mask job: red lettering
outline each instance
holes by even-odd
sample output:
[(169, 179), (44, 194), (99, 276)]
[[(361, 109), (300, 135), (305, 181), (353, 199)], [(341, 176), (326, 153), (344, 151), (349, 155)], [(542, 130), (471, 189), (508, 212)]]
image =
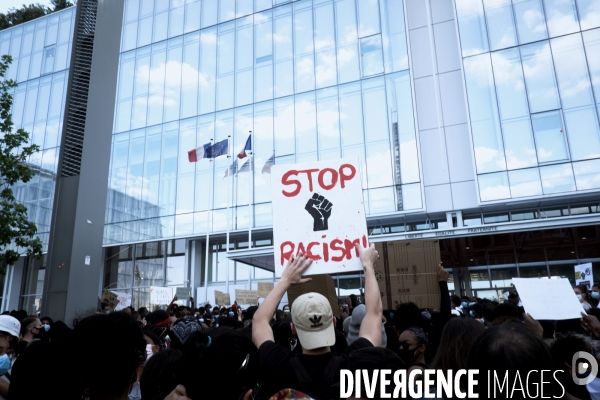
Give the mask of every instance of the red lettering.
[[(348, 181), (352, 179), (356, 174), (356, 168), (350, 164), (344, 164), (340, 167), (339, 171), (340, 177), (340, 183), (342, 188), (345, 188), (345, 181)], [(350, 170), (350, 174), (348, 175), (345, 174), (344, 171), (345, 168), (348, 168)]]
[(334, 239), (331, 243), (331, 249), (335, 251), (340, 251), (342, 252), (341, 256), (335, 256), (331, 257), (331, 260), (335, 262), (339, 262), (343, 260), (346, 254), (344, 247), (340, 246), (343, 244), (341, 240), (337, 239)]
[(301, 241), (298, 246), (297, 253), (296, 251), (296, 256), (300, 256), (306, 254), (306, 250), (304, 245)]
[(362, 238), (363, 248), (367, 248), (368, 244), (367, 243), (367, 239), (365, 235), (363, 235)]
[(313, 254), (312, 251), (312, 247), (317, 246), (320, 244), (317, 242), (310, 242), (307, 247), (307, 256), (308, 258), (316, 261), (321, 260), (321, 256), (317, 254), (318, 255)]
[(319, 169), (310, 169), (306, 170), (302, 170), (298, 172), (301, 173), (305, 173), (307, 176), (309, 184), (309, 191), (312, 192), (313, 192), (313, 186), (312, 177), (312, 173), (315, 172), (319, 171)]
[(290, 179), (289, 180), (290, 176), (294, 176), (298, 174), (298, 170), (290, 170), (284, 174), (281, 181), (283, 185), (296, 185), (296, 189), (290, 192), (282, 191), (283, 194), (287, 197), (293, 197), (297, 195), (300, 191), (302, 186), (300, 182), (298, 180), (294, 179)]
[(355, 248), (355, 244), (360, 244), (360, 239), (356, 239), (353, 241), (351, 241), (347, 239), (344, 240), (345, 254), (346, 257), (349, 261), (352, 257), (352, 251), (354, 248), (356, 255), (356, 257), (360, 257), (359, 256), (358, 250)]
[[(318, 180), (319, 184), (323, 189), (328, 190), (332, 189), (336, 184), (338, 180), (338, 172), (333, 169), (329, 168), (325, 168), (320, 172), (318, 176)], [(326, 172), (330, 172), (331, 174), (331, 183), (330, 185), (326, 185), (324, 181), (324, 176)]]
[(324, 261), (327, 262), (329, 261), (329, 247), (327, 243), (325, 242), (323, 242), (323, 251)]
[[(287, 241), (282, 243), (280, 247), (281, 259), (281, 265), (284, 265), (285, 260), (289, 260), (289, 259), (292, 255), (294, 251), (295, 246), (293, 242), (289, 241)], [(289, 251), (284, 250), (287, 245), (291, 248)]]

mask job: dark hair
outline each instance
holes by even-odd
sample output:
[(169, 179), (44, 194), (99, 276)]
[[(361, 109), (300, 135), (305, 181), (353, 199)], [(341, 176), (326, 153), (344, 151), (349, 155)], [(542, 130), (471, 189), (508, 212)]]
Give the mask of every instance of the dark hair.
[(146, 307), (142, 307), (138, 309), (138, 311), (142, 317), (144, 317), (149, 313), (147, 308)]
[(587, 285), (580, 284), (575, 286), (575, 288), (579, 289), (581, 291), (585, 298), (584, 299), (589, 302), (589, 301), (591, 297)]
[(172, 391), (173, 391), (179, 382), (180, 366), (184, 357), (183, 353), (178, 349), (166, 349), (155, 354), (149, 359), (144, 368), (140, 381), (141, 394), (143, 399), (154, 399), (160, 394), (168, 395)]
[(227, 316), (228, 317), (220, 317), (218, 321), (219, 327), (226, 327), (234, 329), (237, 329), (243, 327), (243, 324), (239, 321), (236, 318)]
[(438, 350), (432, 363), (432, 368), (436, 369), (457, 371), (461, 369), (466, 369), (467, 360), (470, 348), (477, 337), (485, 331), (485, 329), (482, 323), (470, 318), (455, 318), (448, 321), (443, 330), (439, 345)]
[[(76, 371), (73, 377), (75, 386), (81, 394), (87, 389), (91, 398), (115, 396), (119, 396), (131, 385), (135, 378), (137, 366), (144, 362), (146, 358), (146, 342), (143, 337), (141, 329), (135, 320), (128, 314), (121, 312), (106, 314), (96, 314), (81, 319), (75, 327), (69, 343), (70, 355)], [(111, 379), (106, 379), (108, 373)]]
[(521, 320), (522, 316), (521, 312), (518, 307), (510, 303), (506, 302), (501, 304), (494, 308), (493, 313), (493, 318), (494, 322), (503, 322), (506, 320)]
[(245, 315), (245, 319), (248, 320), (252, 320), (255, 313), (258, 309), (258, 306), (250, 306), (246, 311)]
[(590, 399), (590, 396), (585, 386), (580, 386), (575, 384), (564, 364), (571, 365), (574, 354), (580, 351), (591, 353), (591, 349), (590, 345), (584, 336), (570, 332), (565, 335), (559, 335), (550, 348), (550, 353), (556, 370), (561, 370), (564, 372), (556, 374), (559, 380), (565, 386), (565, 390), (570, 394), (581, 399)]
[(356, 308), (360, 303), (359, 304), (358, 298), (355, 294), (351, 294), (349, 297), (350, 299), (352, 308)]
[(284, 310), (277, 309), (275, 312), (275, 316), (277, 320), (281, 319), (286, 318), (286, 314), (282, 311)]
[(393, 321), (398, 333), (400, 333), (406, 329), (412, 326), (421, 326), (422, 324), (421, 309), (414, 303), (410, 302), (408, 303), (403, 303), (399, 305), (394, 313)]
[(59, 321), (53, 325), (51, 329), (48, 332), (48, 338), (50, 342), (55, 343), (62, 344), (67, 342), (73, 330), (67, 326)]
[(483, 307), (481, 304), (477, 303), (476, 303), (472, 305), (468, 308), (474, 312), (476, 316), (483, 317)]
[[(487, 382), (488, 371), (495, 371), (498, 375), (504, 377), (508, 372), (508, 382), (515, 382), (517, 371), (522, 378), (530, 371), (534, 370), (538, 371), (547, 370), (552, 366), (552, 360), (549, 349), (544, 341), (521, 323), (515, 322), (508, 322), (498, 325), (494, 325), (488, 329), (474, 341), (468, 356), (467, 368), (480, 370), (479, 377), (481, 378), (474, 391), (481, 397), (487, 397), (488, 388), (491, 382)], [(526, 393), (537, 393), (539, 379), (528, 379), (527, 384), (523, 385), (525, 392), (513, 391), (513, 398), (525, 398)], [(553, 379), (549, 379), (550, 385), (544, 385), (544, 393), (556, 397), (563, 392)]]
[(21, 323), (21, 326), (20, 333), (22, 337), (26, 335), (31, 327), (38, 319), (37, 317), (28, 317), (24, 319), (23, 319)]
[(53, 326), (54, 325), (54, 321), (49, 317), (43, 317), (39, 319), (42, 321), (46, 320), (48, 321), (50, 326)]
[(454, 306), (456, 307), (460, 306), (462, 302), (459, 296), (455, 295), (452, 295), (451, 298), (451, 300)]

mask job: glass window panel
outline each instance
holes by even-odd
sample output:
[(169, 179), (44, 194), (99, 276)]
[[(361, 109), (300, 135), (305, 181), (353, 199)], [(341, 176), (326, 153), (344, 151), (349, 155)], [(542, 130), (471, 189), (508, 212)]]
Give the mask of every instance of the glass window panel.
[(378, 0), (358, 0), (359, 31), (359, 37), (364, 37), (379, 33), (381, 32), (380, 26), (379, 13), (379, 4)]
[(19, 90), (19, 88), (15, 91), (13, 104), (12, 115), (13, 124), (14, 123), (16, 128), (22, 127), (22, 118), (24, 110), (26, 95), (26, 88), (22, 86)]
[(184, 32), (186, 33), (198, 30), (200, 29), (201, 13), (201, 3), (199, 0), (185, 5), (185, 17)]
[[(231, 154), (240, 154), (245, 147), (247, 141), (249, 138), (253, 149), (252, 143), (254, 139), (251, 135), (253, 128), (253, 105), (242, 107), (235, 109), (234, 144)], [(247, 205), (250, 201), (250, 194), (252, 179), (252, 172), (254, 167), (253, 163), (254, 157), (248, 157), (241, 159), (233, 156), (233, 162), (237, 163), (236, 167), (238, 172), (234, 183), (237, 186), (234, 194), (234, 203), (240, 205)]]
[(294, 134), (294, 97), (287, 97), (275, 101), (274, 129), (275, 147), (275, 155), (278, 156), (293, 154), (295, 153)]
[(422, 208), (422, 202), (421, 185), (418, 183), (414, 184), (402, 185), (402, 209), (403, 211), (407, 210), (420, 209)]
[(539, 171), (536, 167), (532, 169), (509, 171), (508, 173), (510, 184), (510, 191), (513, 198), (514, 198), (542, 195), (542, 190)]
[(166, 43), (163, 42), (158, 44), (153, 45), (151, 59), (151, 63), (149, 79), (149, 94), (150, 92), (148, 103), (147, 125), (154, 125), (163, 122), (163, 116), (164, 88), (166, 64)]
[(487, 37), (483, 6), (481, 0), (463, 0), (456, 3), (460, 35), (460, 40), (462, 48), (462, 53), (463, 57), (474, 55), (489, 51)]
[(25, 105), (23, 119), (23, 125), (27, 125), (33, 123), (36, 106), (37, 99), (39, 86), (39, 80), (35, 80), (28, 83), (27, 95)]
[(560, 108), (557, 89), (549, 43), (547, 41), (533, 44), (520, 47), (524, 73), (527, 88), (530, 110), (532, 113)]
[(495, 82), (499, 104), (501, 120), (528, 116), (528, 106), (522, 70), (520, 56), (517, 48), (510, 49), (491, 53)]
[(118, 102), (117, 109), (117, 115), (115, 127), (115, 132), (121, 132), (126, 131), (130, 129), (131, 113), (132, 103), (132, 99), (124, 100)]
[(155, 14), (154, 19), (153, 42), (158, 42), (167, 39), (168, 29), (168, 18), (169, 14), (167, 10), (166, 12)]
[(508, 176), (506, 172), (501, 172), (490, 174), (478, 175), (479, 188), (481, 201), (489, 201), (507, 199), (511, 197), (508, 180)]
[(136, 48), (136, 42), (138, 30), (138, 22), (134, 21), (125, 25), (123, 29), (123, 36), (121, 48), (121, 52), (124, 52)]
[(573, 191), (576, 191), (573, 174), (573, 170), (570, 163), (566, 164), (562, 164), (542, 167), (540, 167), (540, 172), (544, 194), (548, 194)]
[(23, 82), (27, 80), (28, 78), (29, 69), (30, 61), (30, 56), (25, 56), (20, 59), (20, 67), (22, 67), (18, 69), (17, 80), (19, 82)]
[(281, 97), (294, 93), (293, 64), (292, 20), (291, 5), (277, 8), (274, 16), (275, 20), (274, 33), (275, 69), (275, 97)]
[(254, 11), (257, 12), (271, 8), (273, 4), (272, 0), (254, 0)]
[(56, 43), (58, 31), (58, 24), (52, 24), (47, 27), (46, 41), (46, 46)]
[(215, 25), (217, 24), (218, 10), (218, 5), (219, 5), (218, 1), (212, 0), (202, 0), (201, 26), (203, 28)]
[[(42, 50), (44, 46), (45, 36), (46, 32), (45, 23), (42, 25), (38, 25), (36, 29), (33, 46), (33, 52), (41, 51)], [(2, 53), (6, 55), (6, 52)]]
[(593, 104), (593, 100), (586, 65), (586, 59), (580, 34), (576, 34), (554, 39), (551, 42), (554, 61), (562, 103), (563, 109), (588, 105)]
[(354, 0), (339, 0), (335, 2), (336, 31), (337, 43), (337, 56), (338, 84), (354, 81), (360, 79), (360, 70), (358, 54), (358, 39), (355, 2)]
[[(214, 169), (215, 169), (214, 176), (215, 182), (223, 182), (222, 184), (214, 186), (214, 204), (215, 208), (226, 208), (231, 202), (231, 197), (228, 197), (228, 193), (231, 194), (231, 180), (229, 179), (223, 180), (226, 170), (231, 166), (231, 160), (227, 157), (219, 157), (213, 160), (215, 164)], [(216, 113), (215, 130), (215, 143), (226, 139), (230, 136), (233, 137), (234, 125), (234, 112), (232, 108), (231, 110), (223, 111)], [(212, 229), (216, 229), (214, 225)]]
[(66, 44), (62, 44), (57, 47), (56, 55), (55, 70), (56, 71), (64, 70), (67, 66), (67, 59), (69, 47), (69, 43), (64, 43)]
[[(175, 215), (175, 236), (179, 236), (190, 235), (194, 233), (194, 213), (186, 213), (188, 214)], [(206, 228), (205, 223), (202, 227)]]
[(382, 51), (381, 36), (378, 35), (360, 39), (360, 43), (362, 66), (362, 73), (363, 77), (383, 73), (383, 64)]
[(44, 49), (43, 56), (43, 67), (42, 74), (45, 74), (53, 72), (55, 56), (55, 46), (53, 45)]
[(135, 71), (134, 86), (134, 96), (146, 94), (148, 93), (148, 86), (150, 78), (150, 49), (148, 48), (137, 50), (137, 62)]
[[(370, 144), (367, 145), (367, 177), (368, 187), (371, 188), (389, 186), (393, 185), (393, 175), (391, 165), (391, 154), (388, 140), (383, 142)], [(373, 208), (373, 202), (369, 203)], [(392, 202), (393, 204), (393, 196), (391, 196)]]
[(578, 160), (594, 158), (600, 158), (600, 134), (598, 124), (598, 118), (595, 107), (591, 106), (563, 111), (566, 125), (572, 160)]
[(316, 65), (315, 69), (316, 77), (316, 87), (319, 88), (335, 85), (337, 80), (336, 65), (335, 38), (334, 10), (332, 1), (315, 7), (314, 14), (315, 28), (314, 35), (316, 55)]
[(185, 8), (182, 3), (182, 6), (176, 7), (170, 10), (169, 33), (169, 37), (177, 36), (183, 34), (184, 24), (184, 14)]
[(296, 153), (299, 154), (314, 152), (317, 150), (316, 108), (314, 92), (304, 94), (295, 96), (295, 124), (296, 146)]
[(508, 170), (537, 166), (537, 160), (529, 117), (503, 121), (502, 126), (507, 165)]
[(512, 11), (511, 0), (484, 0), (485, 13), (488, 29), (489, 40), (491, 51), (514, 46), (518, 44), (517, 40)]
[(364, 142), (363, 131), (361, 91), (360, 82), (343, 85), (339, 87), (339, 96), (340, 118), (342, 145), (343, 147), (351, 145), (361, 144)]
[(385, 72), (388, 73), (408, 69), (408, 61), (406, 37), (406, 31), (404, 21), (404, 11), (402, 2), (391, 0), (381, 0), (381, 7), (382, 39), (385, 64)]
[[(33, 31), (26, 33), (23, 37), (21, 47), (21, 55), (27, 55), (31, 53), (33, 43), (34, 33)], [(26, 25), (26, 27), (33, 27), (33, 25), (29, 24), (30, 25)]]
[(547, 34), (544, 14), (540, 0), (513, 0), (514, 13), (516, 20), (517, 29), (519, 38), (519, 43), (523, 44), (545, 39), (548, 37)]
[(580, 25), (582, 30), (586, 30), (600, 26), (600, 6), (597, 0), (577, 0), (577, 6), (579, 14)]
[(59, 119), (56, 118), (48, 120), (46, 127), (46, 132), (45, 137), (44, 148), (50, 148), (54, 147), (58, 145), (59, 127)]
[[(335, 149), (339, 149), (340, 144), (339, 110), (338, 105), (338, 92), (337, 88), (329, 88), (317, 91), (317, 126), (319, 142), (319, 150), (321, 154), (326, 150)], [(339, 150), (338, 151), (339, 158)]]
[(235, 0), (219, 0), (219, 23), (235, 19)]
[(270, 174), (266, 173), (270, 171), (270, 167), (274, 161), (273, 126), (273, 102), (269, 101), (254, 105), (254, 159), (255, 164), (254, 177), (254, 203), (266, 202), (271, 200)]
[(369, 199), (368, 198), (369, 213), (370, 215), (377, 214), (388, 213), (396, 211), (394, 198), (393, 188), (389, 187), (383, 187), (385, 188), (374, 189), (370, 189), (365, 192), (363, 196), (368, 195)]
[(199, 33), (185, 35), (184, 40), (183, 59), (181, 79), (182, 79), (181, 102), (181, 118), (186, 118), (197, 115), (198, 105), (199, 59)]
[(181, 86), (182, 60), (183, 47), (182, 46), (182, 38), (180, 37), (169, 41), (169, 47), (167, 55), (165, 82), (164, 115), (165, 122), (179, 119), (180, 104)]
[(254, 33), (255, 65), (254, 70), (256, 83), (254, 87), (254, 101), (259, 102), (273, 98), (273, 35), (272, 31), (273, 27), (272, 14), (271, 10), (254, 16)]
[(538, 161), (542, 163), (563, 160), (568, 160), (568, 155), (564, 135), (564, 130), (561, 116), (559, 111), (555, 111), (541, 114), (532, 115), (532, 121), (537, 150)]
[(506, 168), (501, 134), (498, 119), (498, 112), (489, 54), (485, 54), (464, 59), (464, 65), (472, 132), (474, 144), (477, 172), (482, 173), (502, 170)]
[(548, 30), (550, 37), (554, 37), (579, 31), (579, 25), (574, 0), (544, 0), (544, 3)]
[(126, 8), (125, 15), (125, 22), (128, 22), (133, 21), (138, 19), (139, 5), (139, 0), (128, 0), (126, 3), (125, 10)]
[(217, 30), (216, 27), (202, 30), (200, 38), (200, 62), (199, 85), (198, 114), (204, 114), (215, 111), (216, 87), (216, 69), (217, 59), (216, 55), (217, 43)]
[(591, 31), (587, 31), (582, 33), (585, 45), (587, 60), (596, 99), (596, 103), (600, 104), (600, 29), (595, 29)]
[(387, 108), (385, 94), (385, 79), (382, 77), (362, 81), (362, 90), (364, 117), (364, 123), (367, 141), (372, 142), (383, 140), (389, 140), (387, 114)]
[(367, 172), (365, 156), (365, 146), (361, 144), (357, 145), (344, 147), (342, 153), (342, 158), (351, 158), (355, 160), (358, 159), (360, 163), (361, 181), (362, 187), (365, 188), (367, 187)]
[(237, 18), (248, 15), (253, 13), (253, 6), (252, 1), (244, 0), (237, 0), (236, 14), (236, 18)]
[(253, 50), (253, 17), (242, 18), (237, 20), (236, 66), (236, 106), (249, 104), (253, 102), (253, 68), (254, 63)]
[(305, 8), (308, 3), (305, 1), (294, 3), (294, 43), (295, 65), (295, 89), (296, 93), (314, 90), (315, 84), (314, 61), (313, 29), (312, 10), (309, 8)]
[(40, 75), (42, 60), (43, 53), (41, 51), (33, 54), (31, 58), (30, 68), (29, 75), (29, 79), (33, 79), (39, 77)]
[(120, 64), (119, 72), (118, 95), (118, 99), (121, 100), (132, 97), (133, 91), (134, 78), (135, 68), (135, 53), (133, 52), (127, 55), (122, 55), (121, 66)]
[(65, 82), (65, 74), (53, 74), (53, 85), (48, 116), (49, 118), (56, 117), (63, 117), (61, 112), (63, 103), (65, 96), (66, 87)]
[(600, 160), (588, 160), (590, 161), (578, 162), (572, 164), (574, 170), (577, 189), (578, 190), (596, 189), (600, 188)]

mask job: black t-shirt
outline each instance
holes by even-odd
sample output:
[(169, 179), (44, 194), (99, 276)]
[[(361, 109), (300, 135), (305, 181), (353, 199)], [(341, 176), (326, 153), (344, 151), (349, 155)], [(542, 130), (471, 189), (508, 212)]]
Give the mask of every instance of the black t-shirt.
[(291, 357), (299, 357), (301, 362), (309, 376), (313, 379), (313, 384), (319, 385), (321, 382), (324, 389), (321, 393), (312, 393), (319, 400), (326, 400), (330, 398), (330, 392), (328, 388), (328, 383), (324, 381), (324, 373), (327, 366), (333, 357), (342, 357), (340, 366), (341, 370), (347, 368), (347, 357), (355, 350), (374, 346), (368, 339), (360, 338), (354, 342), (343, 352), (341, 356), (337, 356), (330, 352), (324, 354), (318, 355), (295, 354), (289, 349), (276, 344), (272, 341), (267, 341), (260, 346), (259, 353), (261, 364), (261, 380), (259, 383), (261, 386), (258, 396), (259, 399), (268, 399), (273, 395), (282, 389), (291, 388), (303, 391), (296, 374), (292, 366), (291, 361)]

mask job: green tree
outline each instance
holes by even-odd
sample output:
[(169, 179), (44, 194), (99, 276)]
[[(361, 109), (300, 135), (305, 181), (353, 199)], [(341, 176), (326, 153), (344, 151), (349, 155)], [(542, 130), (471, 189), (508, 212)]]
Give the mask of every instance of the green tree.
[(54, 8), (50, 11), (48, 12), (55, 12), (66, 8), (74, 5), (71, 1), (67, 0), (51, 0), (51, 4), (52, 4)]
[(36, 235), (37, 229), (36, 225), (28, 220), (26, 206), (18, 202), (13, 193), (12, 187), (18, 182), (26, 183), (33, 177), (34, 173), (26, 163), (28, 158), (40, 149), (36, 144), (29, 145), (29, 134), (22, 128), (13, 133), (13, 124), (11, 112), (13, 101), (13, 97), (10, 91), (17, 86), (16, 81), (4, 78), (12, 59), (9, 55), (2, 55), (0, 63), (0, 273), (4, 273), (5, 266), (14, 264), (20, 257), (20, 253), (23, 252), (38, 259), (42, 254), (42, 242)]
[(6, 14), (0, 12), (0, 30), (14, 26), (37, 18), (63, 9), (74, 5), (70, 0), (50, 0), (52, 7), (46, 7), (38, 3), (27, 5), (23, 4), (22, 8), (10, 8)]

